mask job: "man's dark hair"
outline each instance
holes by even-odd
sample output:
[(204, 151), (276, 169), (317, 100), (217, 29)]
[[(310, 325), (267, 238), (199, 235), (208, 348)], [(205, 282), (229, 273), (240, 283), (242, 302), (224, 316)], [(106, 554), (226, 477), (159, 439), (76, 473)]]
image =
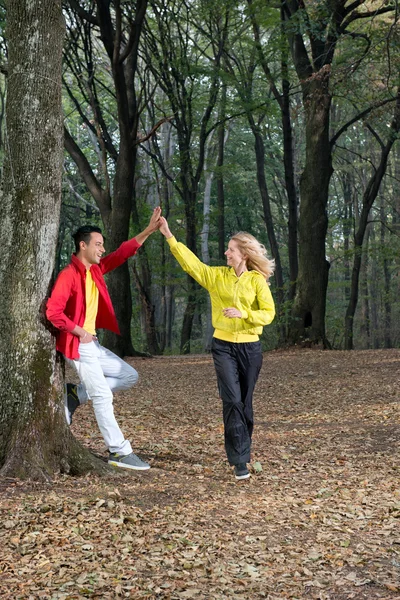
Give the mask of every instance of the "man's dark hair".
[(80, 227), (79, 227), (77, 231), (72, 236), (74, 240), (75, 244), (75, 250), (77, 254), (80, 250), (80, 242), (82, 241), (89, 245), (91, 234), (94, 232), (102, 234), (102, 230), (99, 227), (90, 225), (85, 225)]

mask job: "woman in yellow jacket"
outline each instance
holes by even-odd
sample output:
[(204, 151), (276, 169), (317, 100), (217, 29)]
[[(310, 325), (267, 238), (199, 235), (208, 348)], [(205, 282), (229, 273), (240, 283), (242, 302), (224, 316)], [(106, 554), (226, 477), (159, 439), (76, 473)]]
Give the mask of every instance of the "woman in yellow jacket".
[(253, 426), (253, 408), (252, 403), (253, 393), (262, 364), (261, 343), (259, 339), (263, 326), (270, 324), (275, 316), (274, 302), (267, 281), (273, 272), (274, 262), (267, 258), (265, 248), (250, 234), (243, 232), (238, 233), (231, 238), (226, 251), (227, 267), (211, 267), (203, 263), (184, 245), (178, 242), (171, 232), (165, 217), (160, 218), (160, 230), (167, 240), (171, 251), (183, 269), (210, 293), (212, 308), (212, 322), (214, 329), (212, 345), (212, 354), (216, 371), (219, 391), (223, 406), (225, 447), (229, 464), (235, 467), (235, 479), (246, 479), (251, 477), (246, 464), (250, 462), (251, 441)]

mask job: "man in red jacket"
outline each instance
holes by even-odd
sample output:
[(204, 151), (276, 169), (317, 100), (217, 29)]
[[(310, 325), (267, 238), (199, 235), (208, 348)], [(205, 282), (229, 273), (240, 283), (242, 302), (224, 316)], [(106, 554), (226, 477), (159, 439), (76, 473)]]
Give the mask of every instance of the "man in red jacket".
[(96, 329), (105, 328), (119, 334), (118, 324), (103, 275), (123, 264), (129, 257), (133, 256), (149, 235), (158, 229), (161, 212), (161, 208), (155, 208), (146, 229), (135, 237), (123, 243), (117, 250), (102, 258), (104, 251), (104, 241), (100, 228), (92, 226), (81, 226), (74, 235), (76, 253), (72, 255), (71, 262), (58, 276), (47, 304), (46, 315), (50, 322), (58, 329), (56, 347), (76, 369), (81, 382), (79, 385), (68, 384), (65, 397), (66, 417), (69, 424), (77, 407), (91, 399), (98, 425), (109, 451), (109, 463), (117, 467), (139, 470), (148, 470), (150, 466), (133, 453), (130, 442), (125, 439), (114, 416), (113, 405), (113, 391), (130, 389), (137, 381), (138, 377), (136, 370), (106, 348), (100, 345), (96, 336)]

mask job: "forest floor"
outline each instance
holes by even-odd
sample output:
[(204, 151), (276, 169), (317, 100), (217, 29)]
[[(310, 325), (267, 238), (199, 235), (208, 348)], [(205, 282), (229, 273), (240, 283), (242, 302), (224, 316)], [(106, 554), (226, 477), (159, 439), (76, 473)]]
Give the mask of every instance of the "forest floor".
[[(342, 352), (338, 351), (299, 350), (267, 353), (255, 395), (255, 427), (253, 449), (253, 471), (251, 480), (236, 482), (224, 455), (222, 418), (212, 360), (208, 355), (131, 360), (142, 378), (134, 390), (116, 395), (115, 408), (124, 434), (133, 441), (135, 451), (153, 466), (149, 472), (120, 471), (105, 478), (59, 476), (48, 485), (8, 480), (0, 486), (0, 597), (4, 599), (166, 599), (318, 599), (323, 600), (400, 599), (400, 421), (399, 384), (400, 350)], [(105, 459), (105, 449), (88, 404), (75, 413), (72, 431), (83, 444)]]

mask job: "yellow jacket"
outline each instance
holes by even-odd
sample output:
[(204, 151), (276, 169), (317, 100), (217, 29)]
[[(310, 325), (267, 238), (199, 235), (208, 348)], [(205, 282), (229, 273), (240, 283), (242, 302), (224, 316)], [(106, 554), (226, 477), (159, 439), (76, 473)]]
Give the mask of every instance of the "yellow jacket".
[[(177, 242), (175, 236), (167, 239), (171, 252), (184, 270), (209, 292), (212, 306), (212, 324), (215, 329), (213, 337), (232, 342), (249, 342), (258, 340), (264, 326), (271, 323), (275, 315), (275, 305), (268, 285), (262, 274), (256, 271), (246, 271), (238, 278), (233, 267), (211, 267), (201, 262), (184, 244)], [(223, 308), (234, 307), (241, 311), (243, 318), (229, 318), (224, 316)]]

